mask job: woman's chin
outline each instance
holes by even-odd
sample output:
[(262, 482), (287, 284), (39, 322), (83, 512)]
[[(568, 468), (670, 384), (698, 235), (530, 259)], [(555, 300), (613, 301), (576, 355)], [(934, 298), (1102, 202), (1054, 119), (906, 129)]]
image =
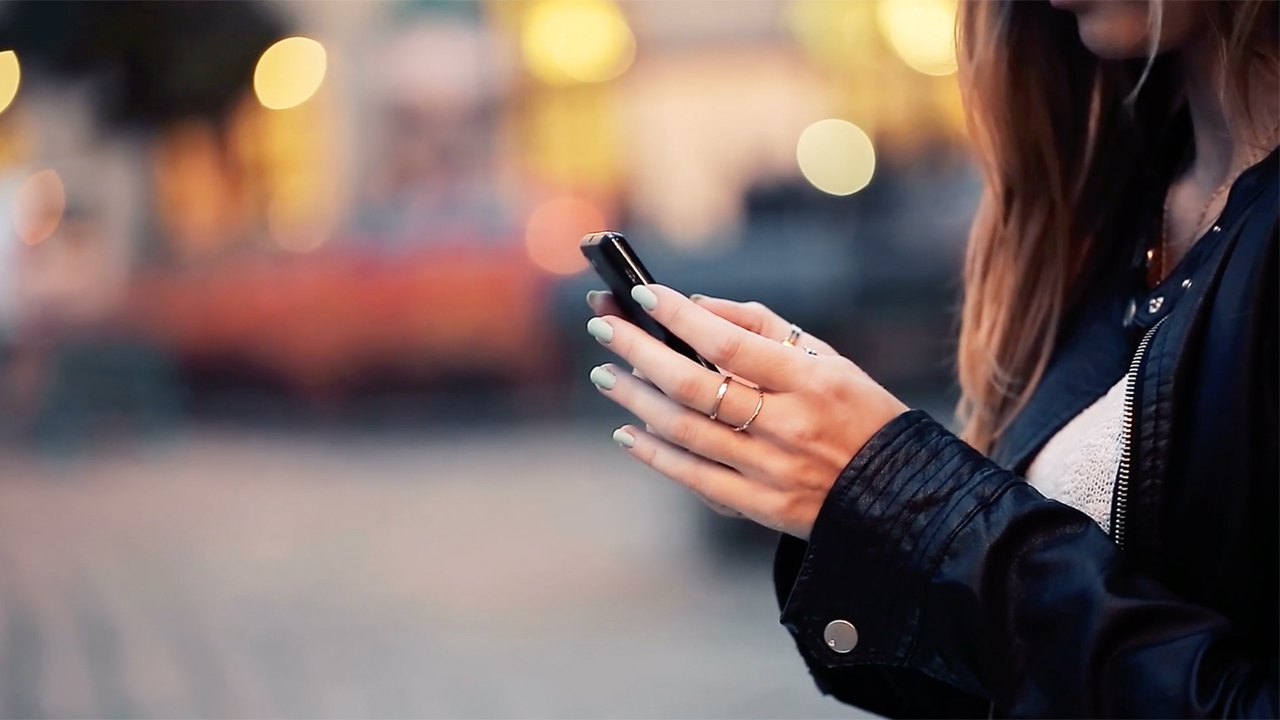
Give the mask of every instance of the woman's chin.
[(1091, 53), (1104, 60), (1123, 60), (1147, 57), (1147, 47), (1134, 47), (1130, 45), (1105, 41), (1092, 41), (1082, 34), (1082, 42)]
[(1102, 58), (1112, 60), (1139, 58), (1147, 56), (1150, 33), (1148, 13), (1150, 9), (1146, 3), (1122, 2), (1095, 2), (1087, 0), (1052, 0), (1053, 6), (1074, 16), (1081, 41), (1089, 51)]
[(1147, 57), (1149, 50), (1145, 26), (1140, 28), (1134, 28), (1137, 32), (1129, 31), (1112, 23), (1092, 22), (1085, 16), (1078, 16), (1079, 30), (1082, 43), (1092, 53), (1105, 60), (1121, 60)]

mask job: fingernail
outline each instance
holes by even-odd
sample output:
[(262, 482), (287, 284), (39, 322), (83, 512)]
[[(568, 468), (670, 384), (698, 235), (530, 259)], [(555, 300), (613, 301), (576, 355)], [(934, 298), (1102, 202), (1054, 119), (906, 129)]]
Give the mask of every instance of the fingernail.
[(689, 296), (689, 299), (694, 302), (699, 302), (705, 298), (703, 294), (694, 293)]
[(647, 311), (651, 311), (655, 309), (657, 304), (657, 297), (651, 290), (642, 285), (636, 285), (631, 292), (632, 298)]
[(616, 429), (612, 436), (614, 441), (625, 448), (630, 448), (634, 447), (636, 440), (632, 434), (623, 428)]
[(616, 377), (610, 370), (603, 366), (596, 366), (590, 373), (590, 378), (593, 383), (599, 387), (606, 390), (612, 389), (616, 382)]
[(592, 306), (606, 293), (604, 291), (592, 290), (587, 293), (586, 298), (586, 302)]
[(613, 329), (609, 323), (598, 317), (594, 317), (589, 320), (586, 327), (589, 334), (603, 344), (611, 341), (614, 333)]

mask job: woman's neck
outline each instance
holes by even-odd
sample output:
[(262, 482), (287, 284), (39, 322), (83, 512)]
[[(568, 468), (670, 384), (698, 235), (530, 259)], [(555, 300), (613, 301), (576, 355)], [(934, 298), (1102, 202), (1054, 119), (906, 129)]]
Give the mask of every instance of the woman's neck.
[(1193, 127), (1195, 159), (1188, 172), (1189, 178), (1198, 185), (1208, 188), (1219, 186), (1261, 154), (1275, 147), (1280, 103), (1280, 90), (1274, 80), (1261, 73), (1254, 73), (1248, 95), (1251, 112), (1246, 115), (1230, 105), (1235, 99), (1223, 91), (1226, 78), (1223, 58), (1216, 38), (1206, 30), (1182, 52), (1182, 63), (1187, 101)]

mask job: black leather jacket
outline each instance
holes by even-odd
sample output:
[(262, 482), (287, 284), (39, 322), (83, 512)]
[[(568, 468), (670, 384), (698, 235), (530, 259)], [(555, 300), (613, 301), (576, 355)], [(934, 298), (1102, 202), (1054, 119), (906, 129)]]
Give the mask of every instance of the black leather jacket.
[[(783, 617), (822, 692), (883, 715), (924, 717), (1019, 716), (1278, 717), (1280, 598), (1280, 469), (1277, 247), (1278, 167), (1276, 152), (1237, 179), (1218, 227), (1198, 242), (1168, 280), (1138, 300), (1125, 323), (1137, 284), (1130, 261), (1137, 241), (1096, 263), (1098, 273), (1067, 319), (1045, 378), (988, 460), (921, 412), (909, 412), (884, 427), (845, 468), (819, 514), (809, 543), (784, 537), (775, 560), (775, 581)], [(1152, 327), (1134, 384), (1130, 479), (1114, 498), (1112, 524), (1124, 537), (1114, 539), (1081, 512), (1042, 496), (1019, 477), (1046, 440), (1122, 378)], [(848, 635), (830, 648), (825, 628), (837, 619), (857, 626), (857, 645), (845, 653)]]

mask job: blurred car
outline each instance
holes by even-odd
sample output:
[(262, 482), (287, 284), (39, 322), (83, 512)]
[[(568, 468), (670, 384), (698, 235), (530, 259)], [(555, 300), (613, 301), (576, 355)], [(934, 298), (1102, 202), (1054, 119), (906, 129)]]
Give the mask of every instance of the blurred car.
[(479, 377), (504, 386), (550, 381), (562, 364), (558, 348), (542, 341), (550, 323), (544, 298), (549, 289), (547, 275), (530, 264), (521, 244), (473, 244), (460, 242), (382, 252), (339, 248), (303, 255), (247, 254), (190, 270), (147, 271), (135, 282), (125, 312), (130, 321), (187, 368), (225, 374), (236, 369), (305, 396), (339, 396), (360, 385), (407, 385), (458, 376)]

